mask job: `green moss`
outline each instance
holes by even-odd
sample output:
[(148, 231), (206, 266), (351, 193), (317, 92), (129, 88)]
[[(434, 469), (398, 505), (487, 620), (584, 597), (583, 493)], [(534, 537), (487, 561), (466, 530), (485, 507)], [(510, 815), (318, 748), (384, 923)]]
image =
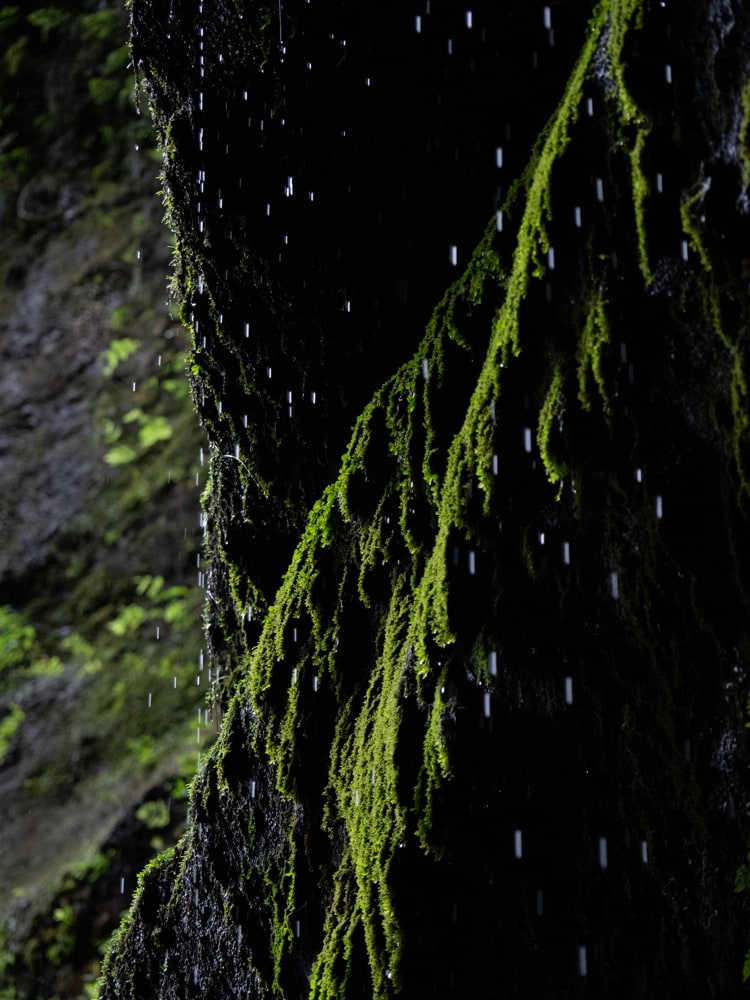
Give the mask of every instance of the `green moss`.
[(651, 124), (632, 96), (626, 82), (627, 64), (625, 50), (630, 32), (643, 27), (643, 0), (620, 0), (609, 4), (609, 17), (607, 39), (607, 60), (614, 86), (610, 97), (616, 104), (619, 121), (619, 130), (628, 150), (632, 189), (632, 195), (641, 271), (648, 282), (652, 281), (654, 275), (648, 247), (646, 212), (651, 189), (643, 168), (643, 159)]
[(710, 184), (702, 179), (695, 184), (690, 192), (682, 199), (680, 207), (680, 215), (684, 233), (689, 237), (690, 246), (698, 255), (702, 266), (705, 271), (710, 273), (712, 269), (710, 257), (701, 234), (703, 200)]
[(564, 375), (561, 367), (555, 366), (539, 415), (536, 438), (543, 464), (548, 478), (551, 483), (556, 483), (569, 473), (567, 466), (554, 455), (550, 442), (554, 421), (562, 419), (562, 414), (565, 408)]
[(592, 392), (590, 383), (592, 378), (605, 412), (609, 411), (609, 400), (603, 366), (606, 350), (611, 341), (611, 333), (601, 292), (597, 292), (588, 310), (583, 329), (578, 342), (576, 356), (578, 384), (578, 398), (585, 411), (590, 411), (592, 407)]
[(741, 96), (742, 118), (739, 131), (739, 144), (742, 161), (742, 178), (743, 184), (746, 188), (750, 182), (750, 76), (748, 76), (743, 87)]

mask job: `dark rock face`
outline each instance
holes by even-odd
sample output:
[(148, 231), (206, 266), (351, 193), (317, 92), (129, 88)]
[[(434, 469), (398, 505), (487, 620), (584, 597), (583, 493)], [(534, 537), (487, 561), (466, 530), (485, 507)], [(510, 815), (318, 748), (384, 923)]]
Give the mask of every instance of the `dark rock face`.
[(740, 996), (747, 909), (732, 890), (745, 851), (746, 777), (742, 711), (748, 655), (747, 283), (748, 63), (750, 17), (740, 4), (681, 3), (680, 10), (629, 0), (583, 12), (575, 5), (433, 8), (420, 14), (312, 2), (251, 10), (229, 4), (133, 4), (133, 48), (164, 140), (167, 205), (180, 245), (178, 269), (193, 337), (194, 398), (214, 446), (205, 522), (212, 565), (208, 615), (217, 669), (233, 671), (234, 694), (216, 750), (194, 785), (189, 833), (148, 871), (104, 974), (101, 997), (290, 997), (684, 995)]

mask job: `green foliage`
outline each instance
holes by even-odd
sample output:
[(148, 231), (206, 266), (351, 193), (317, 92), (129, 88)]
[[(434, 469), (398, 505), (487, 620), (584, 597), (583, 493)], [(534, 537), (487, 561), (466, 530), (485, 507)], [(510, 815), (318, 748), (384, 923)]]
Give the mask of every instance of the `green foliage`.
[(0, 672), (4, 673), (28, 663), (36, 646), (36, 630), (24, 620), (23, 616), (16, 612), (10, 606), (0, 606)]
[(19, 704), (15, 703), (10, 706), (8, 713), (0, 721), (0, 766), (4, 763), (5, 759), (18, 731), (26, 716), (26, 714)]
[(40, 8), (27, 14), (27, 19), (29, 23), (35, 27), (40, 29), (45, 39), (52, 32), (59, 28), (67, 22), (71, 15), (58, 7), (50, 6)]
[(35, 629), (22, 614), (7, 606), (0, 606), (0, 691), (15, 688), (23, 682), (30, 679), (51, 676), (58, 676), (64, 668), (59, 656), (46, 654), (39, 640)]
[(170, 811), (167, 805), (164, 801), (159, 799), (147, 801), (140, 806), (136, 812), (136, 818), (145, 824), (150, 830), (159, 830), (168, 827), (171, 821)]
[[(140, 341), (130, 337), (125, 337), (112, 340), (106, 350), (100, 355), (102, 367), (102, 374), (106, 377), (111, 377), (121, 363), (131, 357), (140, 347)], [(113, 313), (111, 319), (112, 329), (117, 331), (130, 322), (132, 314), (129, 306), (120, 306)]]

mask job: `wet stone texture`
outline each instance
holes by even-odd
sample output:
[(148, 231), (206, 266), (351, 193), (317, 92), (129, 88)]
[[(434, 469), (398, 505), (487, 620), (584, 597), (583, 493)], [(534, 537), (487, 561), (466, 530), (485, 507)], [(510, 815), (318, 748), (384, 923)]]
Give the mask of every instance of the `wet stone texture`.
[(194, 401), (211, 440), (211, 481), (204, 498), (212, 658), (226, 678), (227, 715), (217, 746), (194, 784), (188, 833), (174, 851), (149, 868), (105, 970), (100, 997), (636, 996), (741, 996), (748, 907), (733, 885), (747, 848), (748, 479), (747, 352), (748, 13), (743, 5), (607, 0), (586, 10), (574, 3), (362, 7), (319, 0), (273, 6), (133, 2), (133, 52), (164, 146), (165, 198), (179, 248), (176, 267), (190, 329)]

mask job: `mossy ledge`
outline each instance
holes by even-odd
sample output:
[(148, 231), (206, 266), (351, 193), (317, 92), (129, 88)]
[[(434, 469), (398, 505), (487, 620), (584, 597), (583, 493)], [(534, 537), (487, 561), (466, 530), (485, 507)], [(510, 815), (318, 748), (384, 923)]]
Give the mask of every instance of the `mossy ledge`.
[[(234, 674), (236, 685), (216, 748), (195, 780), (190, 829), (177, 849), (145, 874), (129, 920), (109, 955), (100, 997), (232, 995), (317, 998), (472, 995), (562, 996), (685, 995), (700, 981), (707, 996), (739, 997), (748, 908), (732, 892), (734, 872), (745, 854), (747, 785), (741, 724), (749, 655), (746, 372), (749, 316), (739, 246), (748, 235), (742, 154), (709, 127), (725, 117), (718, 96), (742, 110), (750, 25), (743, 14), (722, 34), (713, 5), (685, 2), (677, 19), (637, 0), (603, 0), (593, 11), (559, 87), (562, 98), (463, 271), (441, 300), (411, 358), (377, 389), (356, 423), (338, 475), (313, 505), (280, 586)], [(217, 530), (217, 552), (237, 603), (221, 610), (230, 622), (246, 621), (253, 574), (247, 553)], [(207, 503), (221, 523), (252, 517), (247, 484), (213, 481)], [(692, 80), (677, 72), (708, 38), (723, 46)], [(205, 421), (222, 457), (235, 446), (219, 432), (237, 413), (227, 406)], [(207, 345), (203, 379), (209, 387), (229, 380)], [(218, 348), (245, 358), (241, 337)], [(674, 61), (663, 71), (664, 38)], [(662, 86), (651, 86), (657, 58)]]

